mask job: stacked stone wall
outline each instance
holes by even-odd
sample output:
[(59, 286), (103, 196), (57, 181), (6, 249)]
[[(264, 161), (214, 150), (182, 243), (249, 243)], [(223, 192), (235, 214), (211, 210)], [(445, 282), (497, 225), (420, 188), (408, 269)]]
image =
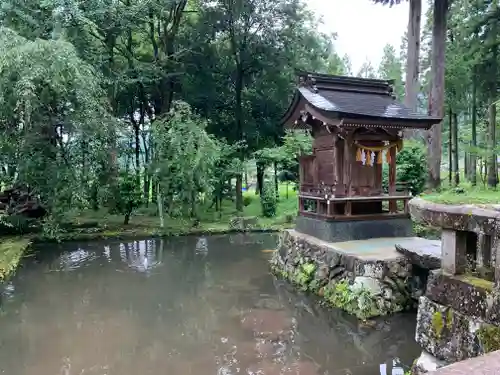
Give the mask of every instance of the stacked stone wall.
[(413, 302), (412, 296), (415, 291), (412, 285), (419, 285), (418, 281), (412, 280), (412, 266), (404, 256), (389, 260), (368, 260), (338, 251), (324, 242), (315, 240), (308, 236), (292, 230), (281, 233), (279, 246), (271, 261), (272, 269), (275, 274), (285, 278), (303, 290), (318, 294), (329, 305), (345, 310), (361, 319), (365, 319), (402, 311), (412, 306)]

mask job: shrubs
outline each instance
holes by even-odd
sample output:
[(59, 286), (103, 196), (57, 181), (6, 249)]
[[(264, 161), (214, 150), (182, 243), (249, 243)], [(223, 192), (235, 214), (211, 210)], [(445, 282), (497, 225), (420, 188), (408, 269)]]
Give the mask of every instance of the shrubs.
[(264, 186), (262, 194), (260, 198), (261, 201), (262, 213), (263, 216), (268, 218), (276, 216), (277, 205), (277, 201), (275, 188), (273, 183), (268, 182), (264, 184)]
[(142, 202), (142, 192), (138, 187), (134, 176), (127, 173), (121, 173), (117, 185), (114, 190), (114, 197), (115, 206), (112, 211), (114, 213), (118, 213), (124, 215), (124, 225), (128, 224), (133, 211), (138, 208), (139, 208)]
[(243, 203), (244, 207), (248, 207), (252, 202), (253, 201), (253, 197), (249, 195), (244, 195), (243, 198)]
[[(414, 195), (418, 195), (424, 190), (427, 174), (426, 153), (424, 147), (420, 143), (414, 142), (406, 142), (404, 148), (397, 154), (396, 163), (396, 175), (398, 181), (406, 183), (409, 191)], [(384, 163), (383, 170), (383, 186), (385, 191), (388, 192), (388, 165)]]

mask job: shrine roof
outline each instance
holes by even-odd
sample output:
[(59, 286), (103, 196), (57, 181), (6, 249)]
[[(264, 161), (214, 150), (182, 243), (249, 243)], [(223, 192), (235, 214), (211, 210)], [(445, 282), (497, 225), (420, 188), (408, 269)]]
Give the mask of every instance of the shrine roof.
[(415, 112), (396, 100), (393, 94), (393, 81), (328, 75), (305, 72), (298, 72), (299, 82), (292, 104), (283, 119), (283, 123), (288, 124), (296, 120), (293, 116), (297, 114), (298, 106), (305, 103), (317, 110), (327, 118), (338, 119), (344, 118), (361, 120), (382, 121), (388, 125), (399, 123), (405, 123), (404, 127), (429, 128), (434, 124), (438, 123), (443, 119)]

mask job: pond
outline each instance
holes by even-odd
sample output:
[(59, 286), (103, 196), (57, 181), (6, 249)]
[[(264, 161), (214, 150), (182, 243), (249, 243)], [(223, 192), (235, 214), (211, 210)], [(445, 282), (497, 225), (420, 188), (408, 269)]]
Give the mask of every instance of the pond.
[(421, 352), (414, 342), (415, 314), (404, 314), (369, 325), (364, 325), (338, 311), (322, 308), (308, 297), (295, 292), (285, 283), (270, 276), (267, 262), (276, 243), (276, 236), (263, 234), (140, 240), (125, 242), (97, 242), (81, 244), (45, 245), (36, 256), (27, 260), (25, 265), (9, 283), (3, 286), (0, 316), (0, 374), (17, 375), (228, 375), (234, 374), (285, 375), (339, 374), (362, 375), (401, 375)]

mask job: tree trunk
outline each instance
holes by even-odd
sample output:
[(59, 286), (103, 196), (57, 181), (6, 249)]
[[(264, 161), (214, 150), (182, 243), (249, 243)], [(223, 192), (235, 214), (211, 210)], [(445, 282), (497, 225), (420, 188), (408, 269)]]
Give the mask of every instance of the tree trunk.
[(458, 116), (456, 112), (454, 112), (451, 120), (452, 128), (451, 127), (452, 133), (452, 143), (453, 165), (453, 178), (454, 186), (458, 186), (460, 181), (459, 172), (459, 163), (458, 140)]
[(476, 67), (473, 70), (473, 77), (472, 100), (472, 123), (471, 128), (472, 136), (471, 143), (470, 164), (471, 181), (474, 186), (477, 184), (477, 88)]
[[(434, 0), (432, 40), (432, 64), (431, 69), (432, 83), (429, 101), (429, 115), (443, 118), (444, 104), (445, 66), (446, 33), (446, 29), (448, 9), (448, 0)], [(428, 185), (430, 189), (438, 188), (441, 183), (441, 174), (442, 130), (442, 122), (435, 125), (430, 129), (427, 139), (428, 149)]]
[(134, 125), (134, 132), (135, 152), (135, 166), (137, 183), (137, 187), (139, 190), (140, 186), (140, 131), (138, 123), (137, 125)]
[(279, 199), (279, 185), (278, 180), (277, 167), (277, 163), (275, 162), (273, 163), (274, 171), (274, 176), (275, 194), (276, 198)]
[(470, 164), (469, 166), (470, 158), (468, 152), (465, 151), (464, 154), (464, 175), (467, 180), (470, 180)]
[(494, 98), (490, 101), (489, 110), (488, 133), (487, 131), (488, 139), (487, 144), (488, 148), (487, 175), (487, 182), (488, 186), (493, 188), (497, 186), (498, 182), (497, 178), (496, 161), (497, 156), (494, 150), (496, 143), (496, 104)]
[(127, 212), (124, 217), (124, 221), (123, 223), (124, 225), (128, 225), (130, 221), (131, 212)]
[(242, 192), (243, 182), (242, 174), (238, 174), (236, 177), (236, 188), (235, 186), (236, 192), (236, 210), (239, 212), (243, 212), (243, 196)]
[(143, 188), (144, 199), (145, 205), (148, 206), (150, 199), (150, 175), (147, 169), (147, 166), (149, 166), (149, 159), (148, 150), (145, 150), (145, 165), (146, 167), (144, 171), (144, 190)]
[[(419, 86), (419, 66), (420, 44), (421, 22), (422, 4), (422, 0), (410, 0), (408, 29), (407, 33), (408, 37), (407, 50), (405, 89), (405, 97), (404, 102), (406, 106), (415, 112), (417, 111)], [(407, 137), (416, 138), (418, 135), (418, 131), (410, 130), (406, 132)]]
[(258, 162), (256, 163), (257, 171), (257, 179), (256, 194), (262, 195), (262, 193), (264, 185), (264, 180), (265, 166), (262, 162)]
[(453, 115), (451, 107), (448, 110), (448, 122), (449, 126), (448, 139), (448, 174), (449, 186), (452, 186), (453, 166), (453, 145), (452, 136), (453, 120), (452, 122)]
[(163, 198), (160, 185), (157, 181), (156, 186), (157, 194), (157, 201), (158, 213), (160, 220), (160, 227), (163, 228), (164, 228), (164, 215), (163, 202)]
[[(243, 89), (243, 69), (241, 65), (237, 63), (236, 66), (235, 89), (235, 111), (236, 133), (236, 140), (240, 141), (244, 140), (243, 129), (242, 97)], [(243, 197), (242, 190), (243, 176), (241, 170), (236, 177), (236, 210), (242, 213), (243, 209)], [(241, 164), (244, 160), (243, 150), (240, 150), (239, 153)]]

